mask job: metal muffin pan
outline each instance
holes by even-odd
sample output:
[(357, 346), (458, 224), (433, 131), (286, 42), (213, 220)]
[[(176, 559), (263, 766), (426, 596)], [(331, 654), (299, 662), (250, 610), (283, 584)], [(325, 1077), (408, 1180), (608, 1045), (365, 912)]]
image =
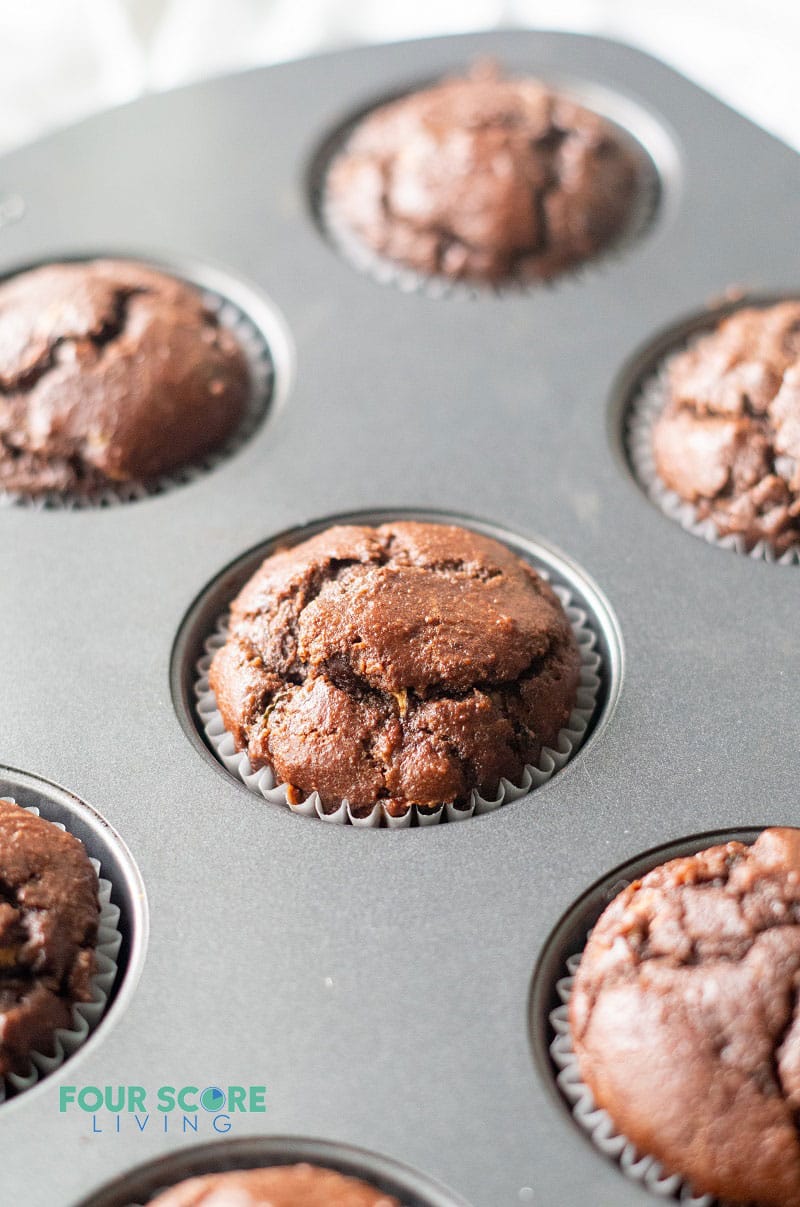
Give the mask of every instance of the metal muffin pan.
[[(71, 1204), (151, 1158), (183, 1148), (185, 1139), (152, 1132), (91, 1136), (85, 1115), (58, 1113), (59, 1084), (267, 1083), (268, 1113), (237, 1119), (235, 1135), (317, 1136), (384, 1154), (449, 1187), (472, 1207), (625, 1207), (652, 1201), (587, 1144), (530, 1048), (529, 1007), (533, 974), (552, 929), (593, 882), (649, 849), (702, 832), (800, 821), (796, 792), (796, 572), (706, 546), (660, 515), (631, 477), (620, 436), (620, 372), (633, 353), (734, 285), (765, 295), (796, 291), (794, 232), (800, 165), (797, 155), (650, 57), (608, 41), (569, 35), (510, 32), (356, 50), (227, 78), (125, 106), (4, 158), (1, 187), (24, 202), (24, 215), (0, 228), (0, 269), (91, 250), (213, 265), (264, 294), (290, 335), (275, 356), (278, 382), (290, 383), (284, 403), (237, 454), (184, 489), (122, 508), (65, 512), (0, 510), (0, 556), (6, 571), (0, 630), (0, 760), (65, 785), (101, 811), (130, 847), (147, 889), (152, 927), (139, 982), (80, 1054), (39, 1087), (0, 1111), (5, 1198), (34, 1207)], [(574, 760), (536, 794), (469, 823), (395, 832), (328, 826), (266, 806), (223, 774), (187, 737), (170, 693), (171, 650), (193, 599), (230, 563), (261, 542), (334, 513), (399, 509), (465, 514), (563, 550), (607, 597), (622, 639), (617, 703)], [(309, 165), (328, 134), (369, 103), (490, 54), (509, 68), (612, 93), (660, 132), (648, 146), (662, 175), (660, 207), (647, 233), (618, 256), (536, 291), (436, 299), (380, 285), (338, 255), (316, 228), (308, 190)]]

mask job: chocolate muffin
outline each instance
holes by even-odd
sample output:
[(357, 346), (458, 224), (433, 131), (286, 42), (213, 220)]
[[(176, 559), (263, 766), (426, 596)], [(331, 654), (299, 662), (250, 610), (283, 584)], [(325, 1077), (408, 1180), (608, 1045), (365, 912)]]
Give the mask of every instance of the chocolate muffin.
[(326, 810), (337, 808), (346, 797), (356, 815), (367, 815), (378, 801), (393, 815), (403, 815), (413, 803), (424, 810), (445, 802), (465, 803), (473, 789), (493, 794), (502, 776), (518, 781), (526, 763), (536, 763), (543, 747), (554, 743), (575, 704), (580, 658), (571, 626), (554, 592), (533, 569), (500, 543), (462, 528), (404, 521), (379, 527), (335, 527), (266, 559), (232, 604), (228, 639), (212, 660), (210, 680), (224, 724), (255, 768), (270, 766), (279, 781), (288, 783), (293, 804), (316, 790)]
[(668, 374), (668, 403), (653, 429), (653, 448), (657, 472), (667, 487), (695, 506), (699, 520), (711, 518), (719, 534), (741, 536), (748, 549), (763, 539), (779, 554), (800, 543), (800, 302), (785, 302), (764, 309), (748, 308), (734, 313), (672, 360)]
[(160, 1194), (150, 1203), (150, 1207), (401, 1207), (396, 1199), (360, 1181), (331, 1170), (304, 1164), (212, 1174), (189, 1179)]
[(590, 257), (618, 237), (630, 221), (641, 175), (640, 157), (612, 124), (534, 79), (503, 79), (496, 69), (482, 64), (465, 77), (449, 79), (376, 109), (359, 122), (330, 166), (325, 184), (325, 211), (334, 233), (349, 234), (379, 256), (424, 274), (491, 282), (543, 279)]
[(570, 1002), (570, 1024), (582, 1076), (617, 1127), (642, 1152), (656, 1156), (668, 1171), (685, 1176), (696, 1193), (709, 1193), (727, 1201), (770, 1207), (800, 1207), (800, 1141), (796, 1124), (800, 1097), (800, 830), (765, 829), (751, 848), (734, 841), (660, 866), (622, 891), (606, 909), (590, 936), (577, 973)]
[(116, 484), (152, 479), (197, 459), (219, 446), (241, 421), (250, 385), (245, 357), (232, 333), (221, 326), (196, 289), (149, 267), (128, 261), (99, 260), (91, 262), (53, 264), (17, 275), (0, 284), (0, 489), (32, 496), (53, 492), (85, 495)]
[(91, 981), (96, 970), (95, 947), (99, 922), (98, 878), (79, 839), (7, 800), (0, 800), (0, 1076), (28, 1072), (30, 1052), (51, 1053), (55, 1029), (72, 1027), (73, 1004), (92, 1000)]

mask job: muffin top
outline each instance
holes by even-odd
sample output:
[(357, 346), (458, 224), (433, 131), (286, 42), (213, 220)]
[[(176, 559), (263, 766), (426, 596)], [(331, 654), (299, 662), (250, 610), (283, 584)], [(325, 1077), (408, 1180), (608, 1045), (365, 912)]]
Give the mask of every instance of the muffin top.
[(403, 813), (414, 803), (423, 807), (466, 800), (473, 788), (494, 792), (502, 776), (518, 780), (525, 763), (535, 763), (543, 746), (552, 744), (575, 704), (580, 656), (570, 624), (553, 590), (531, 567), (498, 542), (462, 528), (406, 521), (377, 527), (338, 526), (267, 558), (231, 605), (229, 638), (213, 659), (209, 679), (225, 724), (254, 767), (266, 766), (303, 796), (317, 790), (324, 806), (336, 808), (345, 797), (354, 809), (369, 812), (378, 800), (391, 812)]
[(488, 281), (545, 278), (592, 255), (620, 234), (631, 216), (640, 173), (639, 158), (611, 123), (534, 79), (504, 79), (492, 66), (480, 65), (469, 74), (408, 95), (376, 109), (359, 121), (327, 174), (325, 208), (335, 234), (349, 232), (378, 255), (425, 274)]
[(249, 387), (246, 360), (233, 334), (220, 325), (195, 288), (151, 268), (129, 261), (102, 261), (53, 264), (14, 276), (0, 285), (0, 489), (31, 495), (54, 492), (86, 494), (119, 482), (148, 480), (196, 459), (217, 447), (241, 421)]
[(360, 1181), (331, 1170), (304, 1164), (292, 1166), (280, 1166), (207, 1175), (187, 1180), (160, 1194), (150, 1203), (150, 1207), (401, 1207), (396, 1199)]
[(664, 864), (623, 890), (606, 909), (589, 937), (570, 999), (570, 1022), (582, 1076), (619, 1128), (642, 1152), (656, 1156), (668, 1170), (686, 1176), (695, 1191), (761, 1207), (800, 1206), (800, 1145), (795, 1118), (800, 1102), (800, 830), (768, 828), (751, 847), (733, 842)]
[(0, 1077), (10, 1072), (26, 1073), (30, 1051), (51, 1051), (55, 1028), (72, 1026), (72, 1004), (91, 1000), (91, 980), (96, 968), (94, 948), (100, 913), (97, 876), (81, 841), (49, 822), (6, 800), (0, 800)]
[(696, 507), (700, 518), (712, 518), (720, 535), (739, 534), (750, 548), (762, 539), (781, 553), (800, 541), (800, 302), (787, 301), (767, 308), (743, 308), (723, 321), (713, 332), (700, 338), (671, 360), (668, 377), (669, 400), (654, 429), (653, 444), (657, 471), (667, 486)]

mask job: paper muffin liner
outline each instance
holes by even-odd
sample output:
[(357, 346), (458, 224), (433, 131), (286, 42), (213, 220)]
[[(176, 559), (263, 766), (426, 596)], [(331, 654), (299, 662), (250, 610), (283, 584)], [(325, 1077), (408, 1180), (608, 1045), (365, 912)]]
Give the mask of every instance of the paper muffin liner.
[[(73, 1022), (70, 1028), (58, 1028), (53, 1034), (53, 1051), (50, 1055), (34, 1051), (30, 1055), (30, 1071), (24, 1075), (10, 1073), (0, 1080), (0, 1105), (10, 1097), (26, 1090), (61, 1066), (86, 1040), (98, 1025), (106, 1009), (109, 995), (118, 971), (117, 961), (122, 939), (119, 927), (120, 909), (111, 902), (112, 883), (101, 876), (101, 863), (90, 856), (90, 861), (98, 877), (98, 894), (100, 906), (97, 941), (95, 948), (97, 970), (91, 982), (92, 997), (90, 1002), (73, 1004)], [(41, 811), (33, 806), (22, 807), (39, 817)], [(63, 832), (68, 828), (58, 822), (50, 822)], [(0, 799), (16, 803), (13, 797), (4, 796)]]
[[(288, 784), (278, 783), (270, 768), (253, 770), (247, 754), (236, 750), (233, 737), (226, 729), (208, 678), (210, 665), (216, 651), (224, 645), (228, 635), (228, 613), (223, 614), (204, 643), (204, 653), (195, 666), (196, 677), (194, 686), (197, 712), (209, 745), (221, 763), (249, 789), (271, 803), (283, 804), (296, 814), (316, 817), (328, 822), (372, 828), (384, 825), (390, 828), (408, 828), (414, 822), (420, 826), (435, 825), (442, 821), (458, 821), (495, 810), (504, 804), (518, 799), (545, 783), (568, 762), (583, 740), (595, 710), (601, 682), (600, 673), (601, 659), (596, 650), (596, 634), (590, 626), (588, 613), (573, 603), (571, 592), (563, 586), (551, 584), (565, 611), (577, 640), (580, 656), (580, 675), (575, 704), (566, 726), (559, 732), (555, 748), (544, 748), (536, 765), (526, 765), (518, 785), (503, 777), (494, 798), (485, 798), (474, 788), (464, 809), (448, 802), (430, 810), (420, 810), (413, 804), (400, 816), (392, 816), (379, 801), (366, 817), (355, 816), (346, 798), (335, 810), (326, 812), (316, 791), (299, 804), (293, 806), (287, 798)], [(547, 579), (547, 573), (537, 570), (541, 577)]]
[(650, 227), (657, 211), (662, 188), (660, 174), (651, 156), (637, 138), (611, 118), (605, 118), (633, 150), (638, 162), (638, 179), (636, 195), (629, 216), (622, 229), (590, 256), (565, 266), (552, 275), (540, 278), (513, 276), (494, 282), (453, 278), (440, 274), (427, 274), (397, 262), (371, 248), (337, 211), (327, 192), (327, 176), (334, 161), (345, 149), (350, 136), (366, 114), (344, 128), (326, 153), (313, 188), (314, 209), (319, 226), (332, 245), (354, 268), (382, 284), (393, 286), (406, 293), (418, 293), (434, 299), (477, 299), (488, 296), (523, 296), (570, 281), (582, 281), (625, 255)]
[(761, 540), (749, 550), (743, 537), (738, 535), (720, 535), (712, 518), (699, 520), (695, 505), (686, 501), (665, 485), (657, 472), (652, 442), (654, 425), (669, 401), (669, 377), (671, 364), (697, 340), (693, 339), (667, 356), (659, 368), (645, 380), (629, 411), (626, 426), (626, 440), (629, 457), (635, 476), (650, 500), (668, 517), (693, 535), (721, 548), (745, 555), (757, 560), (786, 565), (800, 565), (800, 546), (788, 550), (779, 556), (767, 541)]
[[(687, 1181), (678, 1174), (669, 1174), (654, 1157), (639, 1152), (635, 1145), (618, 1131), (610, 1114), (598, 1106), (588, 1085), (583, 1081), (573, 1044), (568, 1015), (570, 999), (582, 952), (569, 957), (566, 962), (566, 975), (557, 981), (556, 990), (562, 1004), (550, 1012), (549, 1020), (554, 1036), (550, 1046), (550, 1054), (559, 1071), (556, 1079), (560, 1090), (571, 1106), (573, 1118), (601, 1153), (616, 1162), (624, 1174), (653, 1194), (691, 1207), (725, 1207), (712, 1195), (696, 1195)], [(611, 891), (614, 896), (626, 886), (627, 882), (621, 882)]]
[[(39, 510), (77, 510), (109, 507), (163, 494), (176, 487), (186, 485), (212, 470), (239, 450), (254, 434), (267, 412), (273, 391), (274, 367), (266, 337), (246, 313), (226, 297), (212, 290), (200, 288), (203, 303), (216, 315), (221, 325), (234, 334), (247, 360), (250, 387), (243, 416), (237, 427), (223, 444), (199, 459), (176, 468), (170, 472), (152, 479), (105, 485), (99, 490), (85, 494), (53, 492), (36, 495), (0, 490), (0, 506), (18, 506)], [(194, 284), (189, 278), (185, 278), (189, 285)]]

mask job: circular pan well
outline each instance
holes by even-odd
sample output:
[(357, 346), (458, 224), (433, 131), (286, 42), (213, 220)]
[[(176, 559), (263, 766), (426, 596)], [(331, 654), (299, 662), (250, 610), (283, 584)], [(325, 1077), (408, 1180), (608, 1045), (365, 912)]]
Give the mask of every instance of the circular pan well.
[(327, 204), (326, 181), (331, 166), (358, 125), (375, 110), (465, 72), (469, 65), (465, 63), (460, 73), (452, 68), (435, 77), (426, 78), (374, 97), (324, 135), (310, 160), (306, 175), (306, 187), (312, 219), (326, 242), (355, 268), (383, 284), (390, 284), (410, 293), (421, 291), (433, 297), (470, 296), (498, 293), (516, 294), (582, 276), (598, 267), (603, 268), (628, 251), (673, 212), (680, 184), (680, 159), (674, 138), (654, 115), (630, 97), (590, 80), (554, 77), (545, 71), (540, 73), (527, 62), (501, 63), (508, 78), (534, 78), (605, 119), (638, 159), (639, 193), (625, 228), (587, 259), (568, 266), (551, 279), (522, 281), (513, 278), (493, 285), (449, 278), (441, 275), (429, 276), (384, 257), (366, 246), (362, 240), (331, 214)]
[(351, 1177), (359, 1178), (398, 1199), (402, 1207), (468, 1207), (463, 1200), (423, 1175), (392, 1160), (351, 1146), (313, 1139), (289, 1137), (247, 1137), (192, 1146), (142, 1165), (81, 1200), (77, 1207), (144, 1207), (155, 1195), (182, 1180), (200, 1175), (267, 1166), (309, 1163), (331, 1168)]
[(707, 832), (671, 842), (650, 850), (613, 869), (595, 883), (567, 910), (548, 937), (534, 971), (529, 1001), (529, 1031), (535, 1068), (565, 1120), (591, 1145), (600, 1160), (613, 1160), (620, 1172), (663, 1200), (687, 1202), (702, 1207), (711, 1207), (712, 1197), (686, 1198), (689, 1189), (678, 1175), (666, 1176), (652, 1157), (644, 1159), (610, 1127), (598, 1126), (598, 1133), (609, 1147), (607, 1154), (592, 1141), (588, 1127), (576, 1119), (572, 1105), (558, 1081), (560, 1069), (551, 1052), (551, 1045), (560, 1037), (550, 1018), (565, 1000), (558, 989), (559, 982), (573, 974), (570, 965), (583, 950), (590, 932), (609, 903), (629, 884), (663, 863), (732, 841), (752, 844), (766, 826)]
[[(102, 877), (112, 883), (111, 902), (121, 911), (117, 927), (123, 939), (116, 960), (118, 970), (102, 1017), (86, 1040), (64, 1063), (72, 1065), (97, 1043), (111, 1024), (123, 1013), (135, 989), (143, 964), (148, 935), (149, 917), (144, 883), (133, 857), (122, 839), (101, 815), (69, 791), (38, 776), (0, 765), (0, 797), (10, 797), (20, 806), (37, 808), (41, 817), (61, 825), (84, 844), (89, 857), (100, 862)], [(33, 1087), (7, 1098), (0, 1111), (8, 1110), (21, 1100), (27, 1101), (49, 1081), (42, 1076)], [(53, 1075), (60, 1073), (62, 1065)]]
[(591, 632), (600, 664), (597, 674), (600, 680), (590, 721), (576, 753), (569, 758), (567, 766), (579, 759), (588, 743), (596, 739), (608, 721), (620, 691), (623, 665), (622, 641), (616, 620), (602, 593), (588, 577), (563, 554), (543, 542), (530, 540), (500, 527), (462, 515), (410, 509), (391, 509), (335, 515), (279, 534), (262, 543), (229, 564), (199, 595), (183, 620), (172, 651), (171, 682), (174, 705), (183, 728), (194, 746), (226, 780), (249, 792), (238, 776), (226, 770), (207, 740), (196, 709), (195, 688), (198, 678), (197, 665), (203, 656), (207, 639), (214, 633), (220, 617), (226, 613), (228, 605), (265, 558), (279, 548), (295, 545), (335, 524), (376, 525), (393, 522), (416, 521), (456, 525), (481, 533), (502, 543), (547, 576), (553, 585), (570, 591), (573, 605), (586, 617), (585, 627)]
[(284, 401), (290, 385), (292, 365), (291, 341), (284, 321), (272, 303), (254, 287), (221, 268), (198, 261), (122, 251), (92, 249), (84, 253), (59, 255), (18, 266), (0, 275), (0, 283), (37, 268), (60, 263), (84, 263), (99, 259), (113, 259), (142, 265), (184, 282), (198, 290), (221, 324), (233, 332), (241, 345), (249, 367), (251, 389), (242, 421), (222, 445), (200, 458), (153, 479), (110, 486), (88, 495), (51, 493), (34, 496), (0, 490), (0, 506), (67, 511), (109, 507), (162, 495), (173, 489), (193, 482), (233, 456), (256, 435)]
[(749, 550), (744, 539), (736, 535), (720, 536), (712, 519), (698, 520), (694, 505), (683, 500), (663, 484), (656, 470), (652, 450), (653, 427), (667, 401), (666, 373), (671, 360), (699, 338), (710, 333), (725, 319), (743, 309), (764, 309), (782, 302), (797, 300), (797, 294), (746, 294), (726, 300), (679, 320), (635, 351), (622, 369), (613, 387), (609, 415), (609, 437), (613, 448), (643, 494), (663, 515), (706, 543), (759, 560), (787, 565), (800, 565), (800, 545), (779, 555), (764, 541), (760, 541)]

